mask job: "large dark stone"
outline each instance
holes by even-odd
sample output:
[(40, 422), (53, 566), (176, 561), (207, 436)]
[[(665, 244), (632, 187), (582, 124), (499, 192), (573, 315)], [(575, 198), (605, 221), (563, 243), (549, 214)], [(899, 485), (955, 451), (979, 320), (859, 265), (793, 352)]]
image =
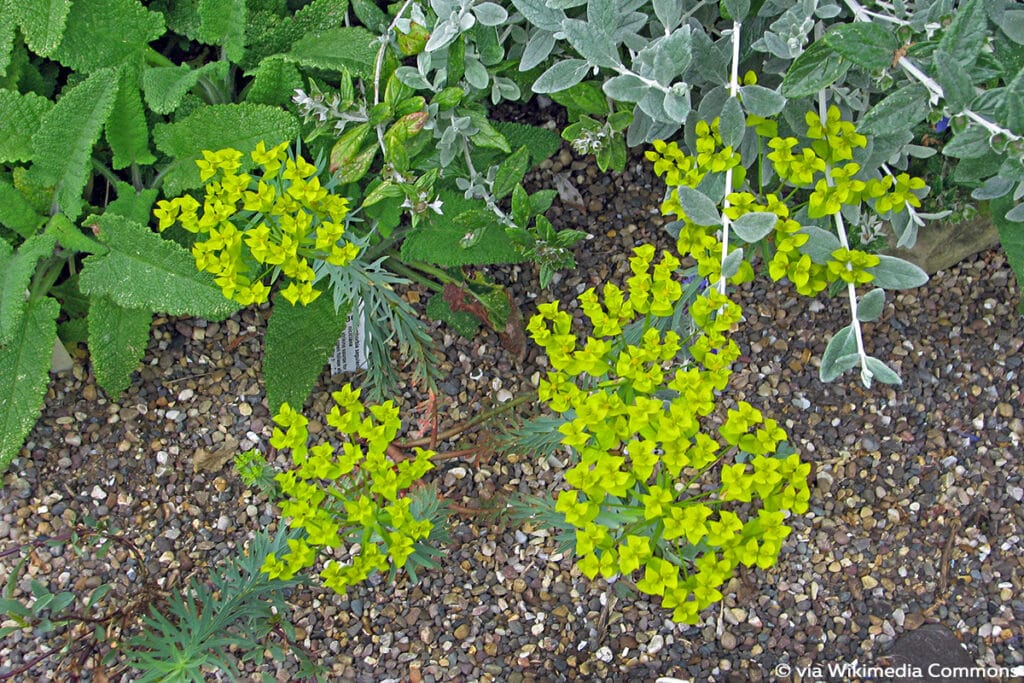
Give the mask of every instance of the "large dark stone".
[(970, 675), (970, 670), (979, 668), (953, 632), (941, 624), (930, 623), (905, 633), (897, 639), (883, 659), (885, 666), (892, 667), (902, 674), (893, 678), (894, 683), (986, 683), (987, 678)]

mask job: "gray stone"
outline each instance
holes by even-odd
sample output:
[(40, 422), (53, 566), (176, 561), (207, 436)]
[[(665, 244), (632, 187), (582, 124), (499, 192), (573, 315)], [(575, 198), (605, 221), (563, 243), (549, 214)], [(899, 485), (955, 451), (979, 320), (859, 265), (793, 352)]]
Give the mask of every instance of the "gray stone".
[[(917, 265), (931, 275), (941, 270), (945, 270), (974, 254), (993, 248), (1000, 244), (999, 233), (986, 209), (982, 209), (980, 213), (972, 219), (955, 223), (940, 221), (931, 222), (919, 229), (915, 245), (910, 249), (896, 248), (887, 249), (885, 253), (907, 260)], [(890, 235), (891, 245), (896, 243), (896, 236)]]
[[(942, 624), (928, 623), (915, 630), (909, 631), (898, 638), (880, 664), (901, 670), (910, 675), (899, 675), (893, 678), (895, 683), (984, 683), (984, 679), (971, 676), (944, 676), (940, 674), (945, 670), (968, 669), (978, 666), (960, 642), (955, 633)], [(940, 673), (937, 677), (929, 673)]]

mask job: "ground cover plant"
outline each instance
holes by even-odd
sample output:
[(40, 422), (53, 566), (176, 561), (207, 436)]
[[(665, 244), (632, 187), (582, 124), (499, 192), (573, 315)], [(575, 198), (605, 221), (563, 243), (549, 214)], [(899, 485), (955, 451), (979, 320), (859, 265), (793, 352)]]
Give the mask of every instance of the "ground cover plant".
[[(112, 394), (126, 387), (143, 351), (153, 311), (217, 318), (273, 300), (264, 364), (267, 398), (278, 426), (270, 445), (290, 451), (293, 468), (276, 475), (258, 453), (240, 459), (241, 472), (280, 499), (280, 514), (293, 529), (221, 586), (229, 593), (223, 613), (198, 611), (208, 594), (199, 586), (173, 603), (170, 619), (154, 611), (128, 662), (171, 676), (230, 666), (211, 654), (220, 630), (242, 618), (230, 592), (271, 596), (315, 566), (324, 585), (340, 592), (374, 573), (433, 568), (445, 509), (424, 483), (433, 452), (402, 458), (389, 449), (401, 428), (393, 403), (364, 404), (359, 390), (339, 390), (329, 422), (342, 441), (311, 446), (301, 407), (350, 317), (363, 322), (368, 365), (363, 391), (376, 400), (398, 379), (390, 360), (392, 342), (413, 362), (413, 379), (429, 387), (437, 368), (427, 326), (394, 288), (413, 282), (433, 290), (427, 312), (470, 336), (481, 323), (500, 332), (514, 351), (525, 345), (514, 302), (476, 266), (532, 261), (541, 285), (572, 262), (571, 249), (584, 233), (558, 230), (543, 216), (557, 192), (526, 192), (524, 174), (557, 147), (553, 132), (490, 120), (488, 106), (538, 93), (568, 109), (563, 138), (605, 170), (623, 168), (627, 146), (642, 146), (667, 187), (663, 207), (677, 254), (638, 247), (627, 286), (584, 291), (577, 300), (592, 329), (576, 330), (557, 302), (544, 303), (525, 328), (551, 364), (537, 397), (555, 413), (525, 424), (519, 436), (570, 453), (565, 489), (553, 498), (516, 501), (517, 515), (555, 527), (587, 577), (622, 578), (685, 622), (697, 622), (738, 566), (769, 568), (780, 557), (789, 515), (807, 510), (809, 465), (792, 452), (779, 425), (746, 402), (729, 403), (728, 376), (739, 351), (728, 335), (743, 320), (728, 287), (764, 274), (810, 297), (826, 290), (845, 295), (850, 323), (833, 334), (820, 361), (822, 382), (856, 369), (864, 385), (901, 381), (861, 330), (885, 312), (886, 290), (920, 286), (927, 275), (907, 262), (862, 247), (885, 221), (904, 247), (939, 214), (920, 211), (929, 179), (913, 175), (914, 161), (937, 154), (910, 131), (917, 124), (945, 137), (940, 153), (955, 161), (953, 179), (992, 206), (1010, 262), (1022, 272), (1018, 199), (1023, 195), (1024, 12), (998, 0), (934, 1), (908, 6), (825, 1), (692, 3), (595, 0), (395, 3), (260, 0), (116, 1), (15, 4), (7, 0), (0, 26), (7, 62), (0, 108), (12, 136), (0, 150), (4, 277), (0, 313), (0, 386), (4, 387), (1, 462), (15, 455), (41, 405), (53, 343), (87, 340), (96, 378)], [(255, 649), (279, 622), (261, 616), (243, 627), (263, 634), (231, 641)], [(181, 651), (161, 649), (157, 631)]]

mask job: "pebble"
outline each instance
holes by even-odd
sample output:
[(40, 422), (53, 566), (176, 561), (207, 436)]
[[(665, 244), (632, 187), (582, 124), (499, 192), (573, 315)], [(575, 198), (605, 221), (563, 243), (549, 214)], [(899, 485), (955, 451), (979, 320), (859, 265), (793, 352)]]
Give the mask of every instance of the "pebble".
[(98, 485), (94, 485), (91, 490), (89, 496), (95, 500), (103, 500), (107, 498), (107, 493)]
[(730, 631), (726, 630), (722, 634), (720, 638), (720, 643), (723, 649), (727, 651), (734, 650), (737, 646), (738, 642), (737, 639)]

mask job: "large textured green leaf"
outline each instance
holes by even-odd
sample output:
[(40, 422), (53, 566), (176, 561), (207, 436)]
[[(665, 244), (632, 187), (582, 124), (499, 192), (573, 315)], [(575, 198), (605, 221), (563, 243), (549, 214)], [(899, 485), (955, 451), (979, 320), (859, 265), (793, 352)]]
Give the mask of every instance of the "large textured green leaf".
[(37, 213), (31, 204), (17, 188), (0, 179), (0, 224), (19, 234), (24, 237), (28, 237), (35, 233), (42, 221), (42, 217)]
[(377, 50), (375, 46), (376, 36), (365, 29), (358, 27), (344, 27), (305, 36), (295, 42), (286, 57), (305, 66), (335, 71), (346, 69), (355, 76), (368, 77), (372, 76)]
[(943, 30), (939, 43), (939, 48), (958, 59), (964, 67), (969, 68), (974, 64), (986, 43), (987, 20), (984, 8), (984, 3), (979, 0), (966, 0), (953, 14), (953, 18), (949, 25)]
[(102, 69), (94, 73), (86, 80), (66, 90), (55, 106), (44, 115), (40, 126), (32, 138), (34, 164), (31, 170), (31, 181), (53, 188), (53, 201), (70, 219), (76, 219), (81, 213), (83, 202), (82, 192), (90, 175), (91, 169), (90, 159), (93, 146), (99, 138), (104, 124), (114, 106), (117, 84), (117, 75), (115, 69)]
[(14, 40), (16, 25), (15, 17), (12, 7), (12, 0), (0, 0), (0, 74), (5, 73), (10, 63)]
[(71, 5), (71, 0), (19, 0), (10, 3), (27, 45), (35, 53), (42, 56), (50, 56), (61, 42)]
[(246, 101), (258, 104), (277, 106), (285, 106), (289, 104), (294, 93), (295, 89), (304, 87), (304, 82), (296, 66), (278, 55), (261, 61), (253, 75), (253, 79), (246, 95)]
[(223, 46), (225, 57), (234, 62), (240, 61), (243, 55), (245, 39), (246, 7), (246, 0), (199, 0), (198, 11), (201, 20), (199, 38), (203, 42)]
[(174, 315), (194, 315), (213, 320), (223, 319), (237, 309), (237, 305), (224, 297), (209, 274), (197, 271), (192, 256), (180, 246), (155, 234), (146, 226), (119, 215), (102, 215), (88, 220), (98, 231), (98, 238), (109, 247), (108, 253), (87, 257), (80, 278), (80, 289), (91, 296), (106, 296), (123, 307), (163, 312)]
[(122, 169), (134, 164), (149, 165), (157, 160), (149, 148), (149, 128), (142, 102), (137, 72), (122, 68), (114, 107), (106, 123), (105, 134), (113, 154), (112, 165), (114, 169)]
[(24, 94), (5, 89), (0, 89), (0, 163), (26, 161), (31, 160), (32, 153), (31, 136), (39, 127), (42, 117), (54, 106), (50, 100), (30, 92)]
[(404, 239), (401, 250), (403, 258), (447, 266), (508, 263), (522, 262), (524, 258), (507, 236), (503, 227), (492, 214), (483, 209), (482, 203), (464, 199), (461, 193), (441, 192), (444, 215), (431, 215)]
[(146, 351), (152, 319), (152, 312), (147, 310), (124, 308), (103, 295), (91, 298), (88, 313), (88, 343), (91, 359), (98, 384), (111, 396), (117, 396), (130, 385), (132, 374), (138, 366)]
[(299, 10), (291, 17), (283, 16), (278, 12), (257, 10), (250, 2), (247, 19), (246, 32), (247, 42), (243, 65), (247, 69), (252, 69), (263, 59), (276, 54), (287, 53), (293, 43), (304, 35), (311, 35), (345, 26), (348, 4), (347, 0), (314, 0)]
[(56, 320), (60, 307), (57, 301), (48, 297), (43, 297), (30, 303), (11, 341), (0, 348), (0, 472), (4, 471), (18, 452), (40, 413), (49, 379), (49, 370), (53, 348), (56, 338)]
[(179, 106), (186, 93), (194, 87), (203, 76), (208, 76), (221, 79), (226, 76), (229, 64), (223, 61), (214, 61), (194, 70), (187, 64), (171, 67), (155, 67), (146, 69), (142, 76), (142, 85), (146, 102), (153, 111), (159, 114), (169, 114)]
[(197, 110), (179, 122), (157, 125), (153, 131), (157, 148), (176, 159), (174, 166), (165, 174), (164, 191), (170, 195), (180, 194), (183, 190), (201, 186), (196, 160), (200, 159), (202, 150), (217, 150), (229, 147), (248, 153), (262, 140), (268, 148), (294, 136), (298, 130), (298, 122), (291, 114), (279, 108), (248, 103), (207, 106)]
[(303, 406), (312, 388), (323, 369), (344, 329), (348, 312), (345, 308), (335, 312), (333, 300), (329, 294), (323, 294), (308, 306), (294, 306), (280, 296), (275, 297), (273, 312), (267, 326), (263, 367), (267, 399), (271, 412), (276, 413), (284, 402), (297, 409)]
[(142, 67), (148, 43), (160, 37), (165, 31), (163, 16), (159, 13), (149, 11), (137, 0), (79, 0), (73, 3), (67, 18), (68, 26), (74, 28), (65, 33), (64, 38), (54, 56), (61, 63), (80, 72), (89, 72), (112, 66)]
[(105, 214), (118, 214), (142, 224), (148, 224), (150, 218), (153, 205), (156, 200), (158, 193), (157, 189), (149, 188), (138, 191), (131, 185), (122, 181), (115, 182), (117, 198), (106, 206)]
[(858, 121), (857, 130), (866, 135), (886, 135), (905, 130), (909, 127), (924, 119), (928, 112), (927, 108), (921, 104), (927, 102), (928, 92), (924, 85), (913, 83), (891, 93), (879, 102)]
[(4, 241), (0, 240), (0, 344), (5, 344), (11, 341), (21, 325), (26, 305), (26, 291), (29, 286), (38, 261), (41, 257), (51, 254), (56, 242), (52, 235), (40, 234), (25, 240), (16, 252), (12, 254), (10, 246)]
[(850, 63), (837, 53), (822, 39), (812, 44), (794, 60), (786, 74), (780, 87), (780, 91), (783, 96), (792, 99), (814, 95), (843, 76), (849, 68)]
[(888, 26), (865, 22), (836, 25), (830, 28), (824, 39), (828, 46), (850, 61), (866, 69), (877, 71), (891, 66), (894, 53), (900, 44), (896, 35)]

